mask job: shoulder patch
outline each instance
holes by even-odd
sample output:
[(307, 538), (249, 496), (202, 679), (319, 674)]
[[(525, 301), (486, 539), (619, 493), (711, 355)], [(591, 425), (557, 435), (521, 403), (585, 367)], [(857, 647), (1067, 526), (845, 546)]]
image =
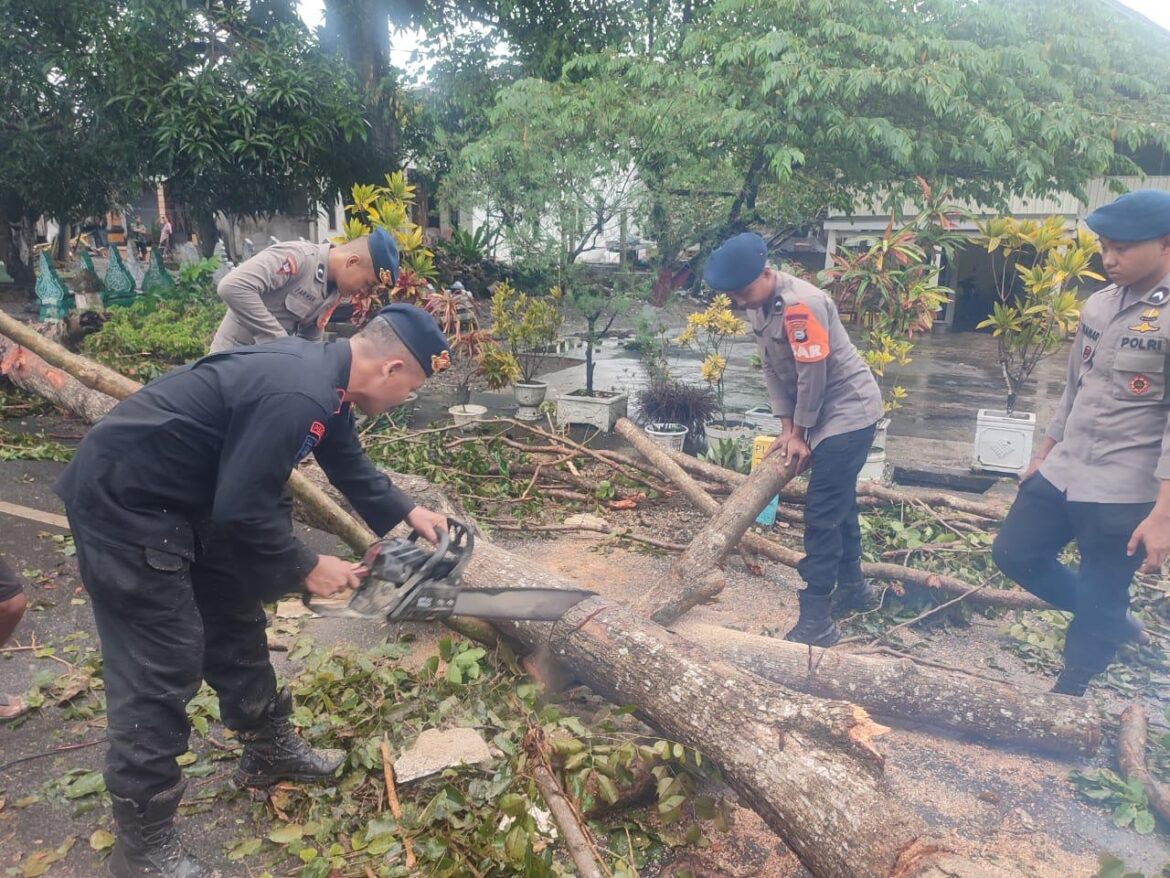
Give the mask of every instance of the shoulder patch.
[(822, 361), (830, 355), (828, 330), (815, 316), (807, 304), (801, 302), (784, 308), (783, 319), (786, 336), (794, 352), (794, 359), (801, 363), (813, 363)]
[(292, 277), (297, 275), (298, 271), (298, 265), (294, 257), (290, 255), (285, 258), (281, 266), (276, 273), (281, 276)]
[(326, 430), (324, 423), (320, 421), (314, 420), (310, 426), (307, 434), (296, 456), (296, 463), (300, 463), (320, 442), (324, 437)]

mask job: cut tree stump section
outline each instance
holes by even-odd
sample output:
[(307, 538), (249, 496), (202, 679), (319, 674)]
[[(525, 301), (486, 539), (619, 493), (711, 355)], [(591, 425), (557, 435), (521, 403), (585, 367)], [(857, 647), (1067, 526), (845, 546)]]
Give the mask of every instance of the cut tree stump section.
[[(863, 575), (869, 579), (895, 581), (927, 588), (951, 597), (969, 594), (975, 586), (956, 577), (920, 570), (897, 564), (867, 562), (862, 564)], [(674, 482), (697, 509), (711, 517), (719, 512), (720, 504), (702, 489), (696, 481), (684, 471), (672, 456), (656, 445), (640, 443), (635, 446), (653, 465)], [(985, 589), (970, 595), (966, 598), (971, 604), (1010, 609), (1051, 609), (1048, 603), (1020, 589)], [(802, 553), (755, 534), (745, 533), (739, 543), (749, 551), (762, 555), (791, 568), (796, 568)], [(641, 432), (634, 424), (626, 419), (620, 419), (614, 430), (634, 444), (630, 437)]]
[[(674, 561), (665, 578), (651, 593), (667, 595), (667, 599), (651, 612), (652, 621), (668, 626), (699, 603), (722, 591), (727, 583), (720, 567), (726, 556), (740, 541), (759, 513), (796, 474), (778, 454), (765, 458), (750, 477), (745, 478), (722, 505), (718, 505), (708, 521), (693, 538), (684, 553)], [(614, 429), (657, 468), (669, 466), (672, 462), (658, 445), (627, 419), (620, 419)], [(706, 492), (679, 467), (667, 474), (673, 480), (686, 480), (691, 493)]]
[(1022, 690), (1010, 682), (997, 683), (981, 677), (920, 666), (909, 660), (855, 655), (837, 649), (827, 650), (767, 637), (756, 636), (711, 625), (687, 624), (679, 633), (711, 652), (765, 679), (799, 691), (858, 704), (878, 716), (905, 725), (924, 724), (988, 741), (1041, 750), (1067, 757), (1093, 755), (1102, 741), (1101, 721), (1094, 705), (1086, 700), (1039, 691)]

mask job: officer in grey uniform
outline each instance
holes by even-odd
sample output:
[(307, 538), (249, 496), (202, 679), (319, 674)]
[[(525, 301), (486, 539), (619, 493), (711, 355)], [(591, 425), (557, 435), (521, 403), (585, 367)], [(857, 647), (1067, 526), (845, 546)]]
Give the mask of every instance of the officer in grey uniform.
[(397, 279), (399, 256), (394, 237), (380, 227), (366, 237), (358, 238), (341, 245), (289, 242), (275, 244), (238, 266), (221, 280), (217, 293), (229, 308), (212, 340), (211, 353), (292, 336), (313, 340), (321, 339), (327, 319), (341, 299), (367, 293), (376, 284), (392, 285)]
[[(1052, 691), (1081, 696), (1093, 676), (1105, 670), (1122, 642), (1141, 635), (1140, 623), (1128, 614), (1130, 582), (1139, 568), (1154, 572), (1170, 552), (1170, 393), (1166, 393), (1170, 339), (1170, 192), (1143, 190), (1125, 195), (1091, 213), (1085, 222), (1100, 238), (1103, 265), (1112, 283), (1086, 300), (1070, 358), (1066, 390), (993, 547), (994, 560), (1003, 572), (1026, 589), (1073, 616), (1066, 635), (1064, 667)], [(1073, 571), (1058, 561), (1061, 550), (1075, 539), (1080, 553), (1079, 570)]]
[(805, 510), (804, 556), (797, 568), (807, 587), (799, 593), (800, 619), (785, 639), (822, 646), (832, 646), (840, 637), (831, 615), (873, 605), (876, 596), (860, 572), (861, 542), (855, 484), (872, 443), (875, 427), (883, 412), (880, 388), (845, 330), (831, 297), (820, 288), (767, 265), (767, 245), (759, 235), (745, 232), (728, 240), (709, 257), (703, 278), (711, 288), (728, 293), (738, 306), (746, 308), (760, 351), (763, 371), (774, 414), (781, 420), (782, 432), (767, 453), (782, 453), (799, 471), (812, 464)]

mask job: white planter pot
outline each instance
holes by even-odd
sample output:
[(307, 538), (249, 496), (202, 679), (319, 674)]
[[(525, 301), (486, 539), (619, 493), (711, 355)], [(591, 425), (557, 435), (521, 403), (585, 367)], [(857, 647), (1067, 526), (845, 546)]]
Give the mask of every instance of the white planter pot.
[(644, 429), (648, 436), (658, 445), (669, 450), (682, 451), (688, 430), (685, 425), (674, 423), (655, 423), (646, 425)]
[(485, 406), (472, 404), (452, 406), (448, 410), (455, 422), (456, 426), (465, 431), (473, 430), (488, 412)]
[(890, 424), (890, 418), (884, 417), (877, 422), (873, 440), (871, 444), (873, 449), (880, 449), (884, 450), (886, 446), (888, 428)]
[(874, 447), (868, 452), (866, 461), (859, 474), (859, 481), (882, 481), (885, 475), (886, 461), (886, 453), (884, 448)]
[(626, 416), (628, 407), (628, 397), (625, 393), (605, 397), (565, 394), (557, 399), (557, 419), (560, 424), (569, 424), (590, 425), (607, 432), (611, 431), (619, 418)]
[(548, 387), (547, 383), (516, 383), (513, 387), (515, 398), (519, 406), (537, 408), (545, 399)]
[(1018, 474), (1025, 470), (1031, 457), (1036, 420), (1034, 412), (1014, 412), (1010, 415), (1003, 411), (989, 410), (978, 410), (977, 425), (974, 447), (975, 468), (995, 472)]
[(709, 422), (704, 426), (705, 433), (709, 440), (715, 440), (732, 439), (736, 440), (754, 436), (757, 431), (755, 427), (746, 420), (729, 418), (728, 420), (720, 422)]

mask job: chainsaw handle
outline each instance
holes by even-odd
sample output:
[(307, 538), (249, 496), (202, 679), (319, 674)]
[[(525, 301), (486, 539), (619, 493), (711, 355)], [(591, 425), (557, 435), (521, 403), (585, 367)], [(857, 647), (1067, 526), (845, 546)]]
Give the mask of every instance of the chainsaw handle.
[[(446, 529), (437, 529), (439, 540), (428, 558), (415, 574), (415, 579), (427, 579), (435, 567), (447, 553), (452, 543), (451, 531), (456, 530), (455, 541), (458, 545), (461, 536), (467, 532), (466, 527), (460, 522), (448, 516)], [(417, 529), (413, 529), (408, 537), (409, 542), (417, 542), (421, 534)]]

